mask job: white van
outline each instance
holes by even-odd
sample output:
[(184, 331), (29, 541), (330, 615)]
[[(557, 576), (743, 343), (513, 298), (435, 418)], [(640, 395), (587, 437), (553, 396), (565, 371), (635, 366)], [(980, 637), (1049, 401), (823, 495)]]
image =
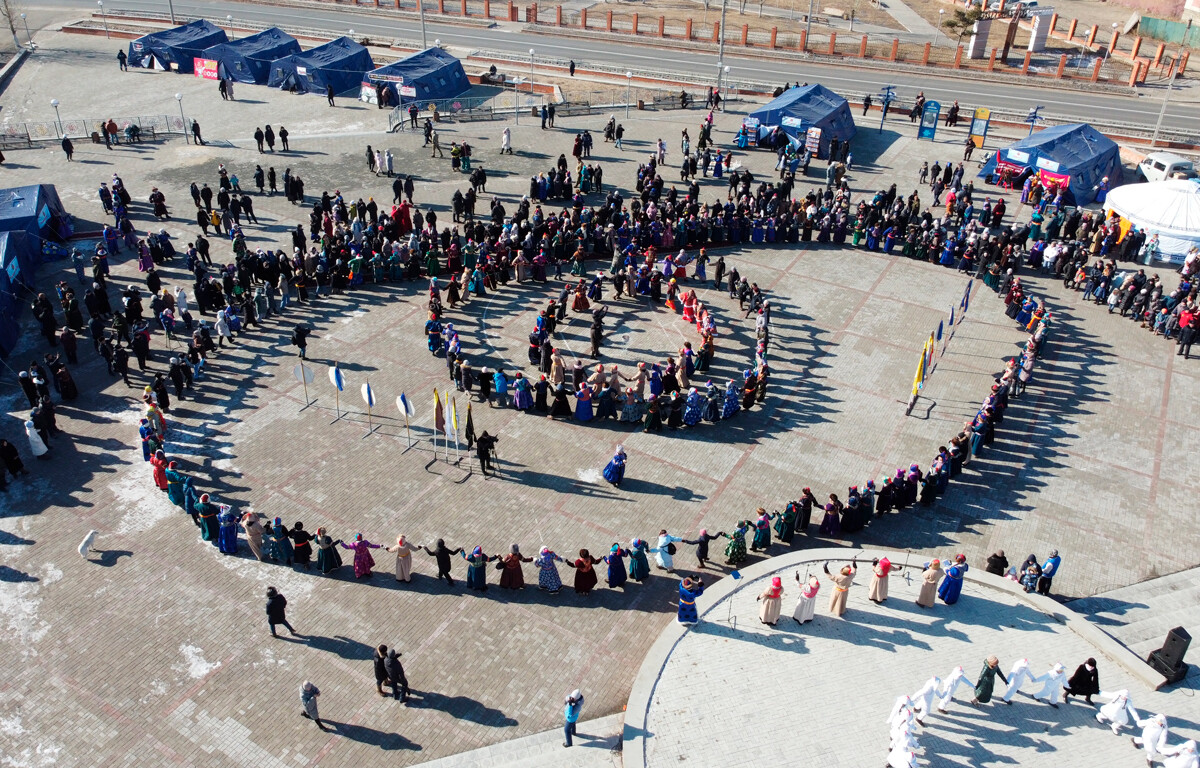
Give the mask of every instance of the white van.
[(1137, 171), (1138, 175), (1148, 182), (1161, 181), (1174, 178), (1183, 179), (1197, 178), (1197, 174), (1192, 161), (1176, 154), (1165, 152), (1156, 152), (1148, 155), (1139, 165)]

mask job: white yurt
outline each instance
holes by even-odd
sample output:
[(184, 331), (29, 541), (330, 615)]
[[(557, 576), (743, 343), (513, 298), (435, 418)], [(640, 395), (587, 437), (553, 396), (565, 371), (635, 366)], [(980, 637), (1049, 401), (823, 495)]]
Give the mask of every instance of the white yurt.
[(1171, 179), (1166, 181), (1123, 185), (1108, 192), (1104, 205), (1106, 212), (1114, 212), (1148, 235), (1159, 234), (1159, 256), (1161, 260), (1182, 263), (1190, 248), (1200, 247), (1200, 181), (1193, 180)]

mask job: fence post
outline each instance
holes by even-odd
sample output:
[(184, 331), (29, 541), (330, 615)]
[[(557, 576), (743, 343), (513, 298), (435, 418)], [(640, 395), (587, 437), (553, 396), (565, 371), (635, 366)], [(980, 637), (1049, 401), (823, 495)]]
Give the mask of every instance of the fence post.
[(1057, 12), (1052, 14), (1050, 19), (1048, 32), (1051, 34), (1055, 33), (1059, 16)]
[(859, 58), (866, 58), (867, 44), (868, 40), (868, 36), (864, 34), (861, 38), (859, 49)]
[(563, 26), (563, 9), (561, 4), (556, 6), (556, 26), (560, 27)]
[(801, 30), (800, 34), (799, 43), (798, 47), (800, 51), (807, 52), (808, 48), (807, 43), (807, 30)]
[(1176, 73), (1181, 76), (1184, 72), (1189, 59), (1190, 52), (1185, 50), (1181, 52)]
[(928, 65), (931, 52), (931, 43), (927, 42), (924, 45), (921, 66), (926, 66)]
[(514, 22), (518, 21), (517, 9), (514, 0), (508, 0), (508, 18), (510, 22)]
[(1139, 54), (1143, 39), (1140, 36), (1135, 38), (1131, 51), (1130, 56), (1131, 60), (1136, 60)]
[(1089, 48), (1095, 44), (1096, 37), (1098, 33), (1098, 25), (1093, 25), (1090, 30), (1087, 37), (1085, 45)]
[(961, 61), (964, 48), (960, 43), (957, 48), (954, 60), (954, 68), (958, 70), (961, 66)]
[(715, 43), (719, 41), (721, 28), (720, 27), (720, 22), (714, 22), (713, 28), (712, 41)]
[(1120, 33), (1118, 29), (1113, 29), (1111, 39), (1109, 45), (1109, 53), (1110, 57), (1115, 56), (1116, 49), (1120, 38)]
[(585, 7), (581, 9), (580, 17), (581, 21), (581, 28), (586, 30), (588, 26), (588, 19), (587, 8)]
[(400, 0), (395, 0), (395, 8), (396, 10), (400, 10), (401, 6), (401, 4)]
[(631, 33), (634, 36), (638, 35), (639, 17), (639, 13), (636, 12), (632, 14)]
[(686, 22), (685, 29), (685, 39), (689, 41), (693, 39), (693, 21), (690, 17)]
[(1160, 43), (1158, 46), (1151, 66), (1156, 67), (1160, 66), (1165, 50), (1165, 43)]
[(890, 61), (895, 62), (898, 56), (898, 50), (899, 42), (898, 38), (894, 38), (893, 41), (889, 57)]
[(1077, 19), (1072, 19), (1069, 25), (1069, 28), (1067, 34), (1067, 39), (1071, 41), (1074, 37), (1077, 29), (1078, 21)]
[(461, 15), (464, 17), (468, 17), (469, 15), (467, 3), (467, 0), (461, 0)]
[[(490, 4), (491, 0), (484, 0), (484, 17), (490, 20), (491, 16), (491, 11)], [(396, 1), (399, 3), (399, 0)]]
[(1093, 72), (1090, 79), (1092, 83), (1098, 82), (1100, 76), (1101, 66), (1103, 62), (1101, 59), (1096, 59), (1095, 64), (1094, 62)]
[(607, 14), (606, 27), (606, 31), (611, 33), (613, 30), (613, 11), (608, 9)]
[(990, 72), (994, 71), (995, 63), (998, 53), (998, 49), (994, 47), (991, 51), (987, 67), (987, 71)]
[(1031, 61), (1032, 51), (1026, 50), (1022, 66), (1022, 75), (1028, 75), (1028, 72)]
[(1141, 69), (1141, 62), (1136, 62), (1135, 60), (1128, 83), (1129, 87), (1135, 87), (1139, 81), (1139, 77)]
[(836, 32), (831, 31), (829, 36), (828, 51), (828, 55), (834, 55), (836, 51)]
[(1060, 60), (1056, 71), (1055, 78), (1062, 79), (1064, 75), (1065, 68), (1067, 63), (1068, 57), (1066, 54), (1060, 55)]
[(531, 4), (530, 9), (530, 14), (532, 18), (530, 23), (537, 24), (538, 22), (538, 5), (536, 2)]
[(438, 0), (438, 14), (444, 14), (445, 12), (444, 4), (444, 0)]
[(741, 40), (741, 46), (748, 46), (748, 25), (744, 24), (742, 29)]
[(665, 16), (660, 15), (659, 19), (658, 30), (658, 38), (665, 38)]

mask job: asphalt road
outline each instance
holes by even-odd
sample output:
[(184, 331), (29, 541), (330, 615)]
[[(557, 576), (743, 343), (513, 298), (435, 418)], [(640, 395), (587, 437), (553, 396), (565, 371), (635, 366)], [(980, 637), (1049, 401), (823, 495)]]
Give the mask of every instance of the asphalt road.
[[(883, 85), (894, 85), (900, 98), (912, 98), (918, 90), (946, 105), (956, 100), (967, 106), (1024, 112), (1036, 105), (1045, 105), (1041, 114), (1081, 121), (1096, 120), (1116, 122), (1152, 129), (1157, 119), (1164, 87), (1141, 88), (1142, 95), (1126, 96), (1067, 91), (899, 72), (884, 79), (885, 72), (803, 62), (767, 61), (741, 57), (727, 49), (725, 61), (733, 81), (772, 83), (790, 81), (819, 82), (842, 94), (878, 93)], [(530, 48), (545, 56), (585, 64), (589, 62), (643, 70), (694, 73), (701, 78), (715, 78), (717, 55), (653, 48), (646, 44), (628, 44), (599, 39), (558, 38), (525, 32), (507, 25), (486, 29), (434, 23), (427, 16), (427, 40), (439, 39), (446, 45), (527, 56)], [(373, 19), (371, 15), (331, 6), (327, 9), (282, 8), (221, 0), (201, 3), (174, 0), (176, 14), (220, 20), (227, 16), (255, 22), (342, 32), (353, 28), (358, 36), (420, 39), (420, 24), (415, 20)], [(1164, 128), (1192, 131), (1200, 117), (1200, 104), (1194, 103), (1189, 88), (1176, 88), (1163, 121)], [(105, 7), (114, 9), (166, 12), (167, 0), (110, 0)], [(39, 5), (94, 10), (77, 0), (40, 0)]]

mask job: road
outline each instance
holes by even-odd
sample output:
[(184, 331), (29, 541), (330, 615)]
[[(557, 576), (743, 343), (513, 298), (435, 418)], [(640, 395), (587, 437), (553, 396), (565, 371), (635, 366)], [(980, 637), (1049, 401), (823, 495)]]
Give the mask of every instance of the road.
[[(884, 84), (894, 85), (903, 100), (923, 90), (927, 98), (948, 104), (958, 99), (963, 105), (1024, 112), (1034, 105), (1044, 105), (1043, 116), (1082, 121), (1095, 120), (1117, 122), (1152, 130), (1159, 113), (1164, 89), (1160, 87), (1142, 88), (1142, 95), (1092, 94), (1062, 90), (899, 72), (886, 77), (883, 70), (858, 69), (833, 65), (744, 58), (727, 49), (725, 61), (733, 82), (819, 82), (842, 94), (878, 93)], [(427, 38), (451, 46), (500, 52), (525, 57), (531, 47), (540, 55), (563, 60), (573, 59), (584, 67), (589, 62), (642, 70), (694, 74), (699, 78), (715, 78), (718, 58), (714, 53), (656, 49), (646, 43), (630, 44), (602, 39), (563, 38), (526, 32), (513, 25), (499, 25), (489, 29), (434, 23), (427, 18)], [(282, 8), (221, 0), (201, 3), (174, 0), (176, 15), (222, 20), (228, 15), (248, 21), (339, 32), (354, 29), (357, 35), (371, 37), (421, 39), (419, 21), (389, 18), (332, 6), (328, 8)], [(1200, 117), (1200, 105), (1193, 102), (1187, 88), (1176, 88), (1163, 121), (1164, 129), (1192, 131)], [(166, 0), (110, 0), (106, 7), (116, 10), (166, 12)], [(81, 13), (94, 9), (75, 0), (40, 0), (39, 5), (58, 8), (79, 8)]]

